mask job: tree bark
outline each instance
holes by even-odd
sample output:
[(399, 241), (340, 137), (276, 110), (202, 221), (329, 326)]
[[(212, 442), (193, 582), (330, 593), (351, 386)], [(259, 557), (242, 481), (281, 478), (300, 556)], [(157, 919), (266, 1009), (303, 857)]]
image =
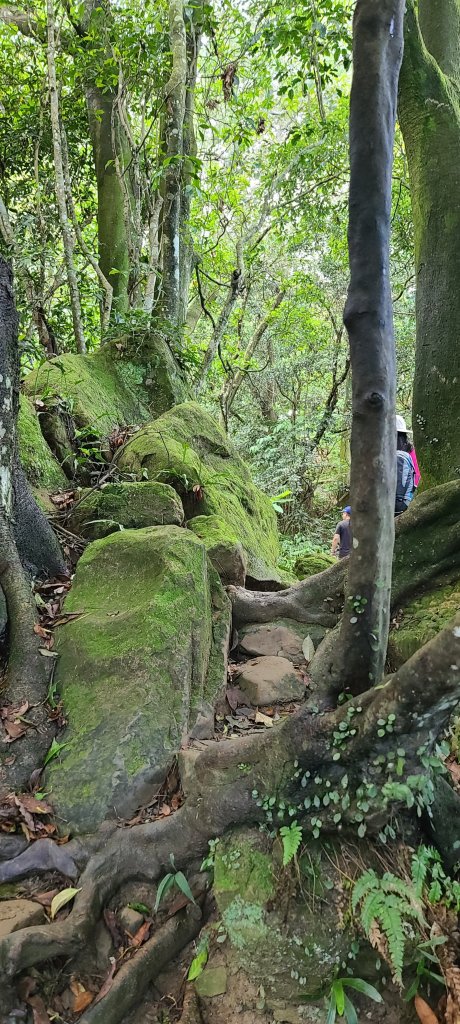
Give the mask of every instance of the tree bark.
[[(119, 129), (116, 110), (117, 96), (113, 90), (105, 91), (93, 84), (87, 86), (86, 93), (89, 127), (95, 166), (98, 201), (97, 207), (99, 258), (99, 267), (106, 280), (110, 282), (113, 290), (113, 312), (124, 313), (129, 308), (128, 287), (130, 269), (128, 235), (124, 197), (120, 179), (116, 169), (117, 154), (114, 148), (113, 139), (122, 140), (123, 134)], [(127, 141), (122, 148), (122, 164), (129, 161)]]
[(80, 297), (73, 256), (74, 240), (68, 217), (63, 167), (59, 112), (59, 103), (56, 74), (55, 51), (55, 24), (53, 0), (47, 0), (47, 52), (48, 76), (50, 95), (50, 113), (53, 143), (56, 196), (65, 259), (75, 341), (77, 352), (84, 353), (86, 349), (81, 314)]
[(160, 312), (161, 319), (167, 322), (167, 330), (172, 334), (180, 325), (181, 294), (180, 283), (181, 260), (180, 255), (181, 241), (180, 237), (181, 223), (181, 185), (184, 149), (184, 124), (186, 105), (187, 61), (187, 44), (183, 0), (169, 0), (169, 31), (172, 60), (171, 74), (165, 88), (164, 156), (166, 163), (162, 185), (163, 204), (162, 217), (162, 282)]
[(383, 673), (389, 628), (391, 572), (394, 537), (394, 501), (396, 474), (395, 397), (395, 358), (389, 266), (392, 166), (398, 78), (402, 56), (404, 0), (358, 0), (354, 17), (354, 68), (350, 107), (350, 181), (348, 242), (351, 276), (344, 318), (349, 337), (352, 374), (351, 493), (353, 541), (344, 614), (330, 669), (331, 690), (349, 689), (355, 694), (380, 681)]
[(50, 733), (42, 703), (46, 690), (49, 669), (39, 651), (40, 639), (33, 631), (37, 620), (37, 612), (29, 581), (24, 572), (14, 536), (14, 518), (17, 513), (17, 504), (15, 500), (15, 476), (18, 466), (17, 443), (17, 419), (19, 407), (19, 354), (17, 338), (17, 319), (14, 306), (12, 276), (9, 267), (0, 256), (0, 523), (0, 584), (5, 596), (8, 618), (8, 664), (2, 697), (6, 701), (21, 703), (26, 699), (32, 707), (32, 722), (36, 730), (34, 742), (22, 749), (20, 759), (15, 757), (13, 765), (2, 764), (0, 770), (0, 795), (13, 788), (17, 782), (25, 782), (48, 746)]
[(460, 404), (458, 398), (458, 381), (460, 377), (460, 300), (458, 281), (460, 277), (460, 210), (457, 198), (460, 193), (460, 0), (420, 0), (418, 18), (413, 0), (408, 0), (405, 33), (405, 54), (400, 78), (399, 115), (409, 167), (415, 235), (416, 293), (416, 348), (413, 408), (414, 439), (424, 487), (458, 478), (460, 470)]

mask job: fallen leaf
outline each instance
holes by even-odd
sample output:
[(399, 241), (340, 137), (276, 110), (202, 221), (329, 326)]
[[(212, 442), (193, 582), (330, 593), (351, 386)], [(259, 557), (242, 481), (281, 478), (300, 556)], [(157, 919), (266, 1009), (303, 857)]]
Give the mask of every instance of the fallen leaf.
[(54, 919), (57, 913), (75, 897), (77, 893), (82, 890), (79, 888), (69, 887), (59, 892), (54, 898), (51, 904), (51, 911), (50, 913), (51, 919)]
[(75, 997), (73, 1005), (73, 1012), (78, 1013), (83, 1011), (93, 1002), (94, 998), (94, 994), (86, 990)]
[(115, 947), (118, 948), (124, 943), (124, 933), (119, 924), (116, 916), (114, 912), (106, 908), (103, 913), (104, 922), (110, 934)]
[(46, 648), (41, 647), (40, 649), (39, 647), (39, 653), (45, 657), (50, 658), (57, 658), (58, 656), (57, 652), (53, 652), (49, 650)]
[(4, 724), (5, 731), (7, 732), (7, 736), (3, 742), (6, 743), (11, 743), (22, 737), (27, 731), (27, 726), (16, 722), (6, 721)]
[(169, 816), (171, 813), (171, 808), (168, 804), (164, 804), (160, 807), (159, 814), (162, 816)]
[(15, 795), (15, 803), (20, 809), (24, 809), (31, 814), (52, 814), (52, 807), (44, 800), (38, 800), (32, 795), (25, 794)]
[(226, 688), (226, 698), (229, 705), (232, 711), (236, 711), (238, 705), (245, 704), (247, 699), (242, 692), (240, 688), (236, 686)]
[(257, 710), (255, 717), (255, 722), (258, 724), (262, 724), (268, 727), (273, 727), (273, 720), (266, 715)]
[(426, 1002), (421, 997), (417, 995), (414, 1000), (414, 1005), (416, 1012), (421, 1024), (440, 1024), (437, 1017)]
[(137, 948), (145, 942), (149, 936), (150, 931), (152, 924), (152, 920), (146, 920), (140, 927), (133, 936), (131, 945)]
[(117, 965), (114, 957), (110, 957), (110, 968), (106, 978), (100, 990), (97, 994), (94, 1000), (94, 1006), (103, 999), (112, 986), (113, 980)]
[(53, 889), (46, 892), (35, 894), (32, 897), (33, 900), (37, 902), (44, 907), (50, 907), (53, 899), (58, 893), (60, 891), (56, 889)]
[(46, 639), (50, 636), (50, 630), (45, 628), (38, 623), (36, 623), (33, 628), (34, 629), (34, 633)]
[(309, 663), (312, 659), (315, 653), (315, 648), (312, 640), (309, 634), (304, 639), (302, 646), (302, 651), (306, 662)]

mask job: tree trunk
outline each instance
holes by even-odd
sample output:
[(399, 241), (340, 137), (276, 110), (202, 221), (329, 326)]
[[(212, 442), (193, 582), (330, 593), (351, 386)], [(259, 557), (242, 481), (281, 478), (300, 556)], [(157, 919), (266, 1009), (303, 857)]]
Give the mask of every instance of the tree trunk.
[(394, 502), (396, 471), (395, 402), (395, 360), (389, 264), (392, 166), (398, 78), (402, 56), (404, 0), (358, 0), (354, 17), (354, 67), (350, 106), (350, 149), (349, 252), (351, 277), (344, 318), (349, 337), (352, 374), (351, 493), (353, 540), (345, 608), (330, 670), (331, 691), (349, 688), (355, 694), (380, 681), (383, 673), (389, 628), (391, 573), (394, 537)]
[(460, 470), (460, 403), (458, 399), (458, 382), (460, 378), (460, 295), (458, 287), (460, 276), (460, 112), (458, 96), (460, 85), (460, 0), (420, 0), (418, 18), (413, 0), (409, 0), (406, 19), (405, 54), (400, 78), (399, 115), (409, 166), (415, 234), (416, 292), (416, 327), (417, 331), (413, 410), (414, 439), (424, 487), (458, 478)]
[(183, 165), (184, 143), (184, 124), (186, 104), (187, 64), (187, 46), (183, 0), (169, 0), (169, 31), (172, 60), (171, 74), (165, 88), (164, 155), (166, 164), (162, 184), (163, 203), (162, 218), (162, 282), (160, 312), (161, 319), (167, 322), (166, 328), (171, 338), (180, 326), (181, 293), (180, 282), (181, 261), (180, 256), (181, 206), (181, 184)]
[(47, 0), (47, 56), (50, 97), (50, 113), (53, 143), (56, 192), (56, 197), (65, 258), (75, 341), (78, 352), (82, 353), (86, 351), (82, 322), (79, 290), (73, 257), (74, 241), (68, 217), (63, 167), (59, 112), (59, 102), (57, 86), (55, 56), (55, 24), (53, 0)]
[(121, 151), (121, 163), (125, 166), (129, 161), (129, 147), (127, 141), (122, 145), (124, 134), (120, 128), (116, 111), (117, 97), (113, 90), (104, 91), (95, 85), (90, 85), (86, 91), (89, 126), (95, 165), (98, 201), (97, 212), (98, 221), (99, 267), (106, 280), (110, 282), (113, 290), (113, 313), (125, 313), (129, 307), (128, 286), (130, 269), (128, 231), (124, 195), (116, 165), (117, 155), (114, 148), (113, 139), (120, 141)]
[(13, 523), (18, 510), (15, 500), (15, 474), (18, 466), (17, 445), (17, 419), (19, 407), (19, 354), (17, 338), (17, 320), (13, 298), (12, 276), (9, 267), (0, 257), (0, 406), (1, 411), (0, 426), (0, 584), (5, 596), (8, 619), (8, 663), (2, 701), (20, 704), (26, 699), (31, 707), (30, 721), (34, 726), (33, 742), (22, 749), (20, 758), (13, 758), (13, 764), (2, 764), (0, 776), (0, 794), (7, 792), (19, 782), (25, 782), (49, 744), (50, 732), (42, 702), (45, 696), (49, 670), (46, 659), (41, 656), (38, 649), (42, 641), (33, 631), (37, 620), (37, 612), (29, 581), (24, 573), (14, 536)]
[(243, 252), (243, 241), (241, 238), (236, 247), (237, 265), (232, 273), (227, 294), (207, 349), (204, 356), (197, 388), (199, 394), (205, 385), (207, 376), (216, 354), (220, 349), (221, 343), (232, 313), (245, 288), (245, 272)]
[[(246, 367), (253, 356), (262, 338), (270, 324), (273, 313), (279, 308), (285, 296), (286, 291), (282, 289), (278, 289), (275, 299), (270, 309), (260, 321), (255, 330), (250, 340), (242, 357), (242, 360)], [(220, 398), (220, 403), (225, 424), (227, 425), (228, 415), (234, 400), (247, 372), (245, 368), (240, 368), (236, 372), (233, 378), (229, 379), (223, 388)]]

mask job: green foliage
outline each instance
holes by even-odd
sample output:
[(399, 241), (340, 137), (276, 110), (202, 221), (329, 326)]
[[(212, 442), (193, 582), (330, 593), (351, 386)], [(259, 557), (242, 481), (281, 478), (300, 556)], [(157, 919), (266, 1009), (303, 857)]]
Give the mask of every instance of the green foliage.
[(366, 935), (372, 939), (373, 929), (378, 928), (386, 940), (388, 953), (395, 979), (401, 984), (408, 924), (415, 921), (420, 927), (425, 924), (421, 903), (414, 886), (388, 871), (380, 878), (373, 869), (369, 869), (358, 878), (354, 885), (352, 895), (352, 908), (355, 913), (359, 909), (360, 923)]
[(175, 871), (174, 859), (174, 855), (170, 854), (170, 859), (173, 870), (165, 875), (161, 880), (158, 885), (154, 909), (154, 913), (157, 913), (161, 903), (173, 887), (177, 887), (190, 902), (196, 903), (188, 882), (184, 874), (180, 871)]
[[(382, 1003), (382, 997), (377, 989), (362, 979), (349, 977), (335, 978), (331, 986), (327, 1001), (327, 1013), (326, 1024), (335, 1024), (337, 1017), (343, 1018), (347, 1024), (358, 1024), (358, 1017), (351, 998), (347, 991), (358, 992), (377, 1003)], [(305, 1000), (304, 996), (300, 995), (299, 1000)]]
[(201, 974), (208, 960), (209, 952), (209, 936), (205, 933), (201, 938), (197, 948), (197, 951), (191, 963), (187, 976), (187, 981), (193, 981)]
[(287, 866), (297, 853), (301, 843), (302, 837), (302, 830), (297, 821), (293, 821), (289, 826), (282, 826), (280, 830), (280, 835), (282, 839), (283, 847), (283, 866)]

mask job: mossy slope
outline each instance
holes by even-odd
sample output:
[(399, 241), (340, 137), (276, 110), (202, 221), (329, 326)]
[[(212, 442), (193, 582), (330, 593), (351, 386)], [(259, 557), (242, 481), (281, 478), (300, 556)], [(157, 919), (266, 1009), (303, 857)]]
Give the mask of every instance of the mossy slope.
[(29, 483), (32, 487), (47, 491), (55, 491), (67, 485), (66, 478), (59, 464), (52, 454), (42, 435), (38, 417), (31, 402), (25, 395), (21, 395), (18, 422), (18, 432), (19, 448), (21, 463)]
[(428, 593), (417, 598), (404, 607), (402, 618), (397, 627), (391, 630), (389, 641), (389, 658), (392, 665), (396, 668), (402, 664), (443, 629), (454, 617), (460, 609), (460, 581), (453, 584), (439, 587)]
[(293, 570), (297, 579), (302, 580), (321, 572), (330, 567), (335, 561), (334, 556), (324, 553), (301, 554), (294, 563)]
[(279, 999), (298, 1004), (302, 995), (311, 996), (328, 987), (336, 975), (337, 965), (347, 954), (352, 936), (340, 910), (341, 884), (339, 870), (334, 868), (332, 857), (322, 856), (320, 845), (312, 843), (304, 862), (300, 860), (301, 891), (296, 891), (295, 898), (288, 898), (288, 875), (280, 876), (279, 849), (277, 864), (269, 840), (258, 832), (239, 829), (219, 841), (216, 854), (214, 880), (214, 892), (224, 928), (233, 947), (233, 960)]
[(59, 816), (77, 832), (93, 831), (106, 816), (131, 814), (150, 793), (152, 783), (161, 778), (184, 733), (191, 727), (203, 701), (212, 700), (226, 677), (226, 649), (230, 622), (229, 602), (207, 558), (205, 546), (189, 532), (174, 526), (122, 531), (89, 545), (79, 562), (73, 587), (65, 603), (65, 612), (82, 612), (80, 617), (59, 629), (57, 641), (59, 656), (55, 678), (68, 718), (62, 761), (51, 764), (46, 781)]
[(184, 513), (180, 499), (175, 490), (166, 484), (144, 481), (142, 482), (125, 482), (108, 484), (98, 491), (91, 489), (76, 494), (79, 502), (71, 513), (69, 523), (72, 529), (91, 540), (99, 539), (117, 531), (121, 528), (126, 529), (162, 525), (183, 525)]
[(242, 544), (248, 558), (248, 573), (257, 580), (281, 580), (275, 568), (279, 555), (276, 515), (269, 500), (254, 484), (247, 466), (234, 451), (226, 436), (212, 417), (196, 403), (187, 402), (173, 408), (153, 422), (148, 424), (129, 441), (120, 455), (119, 466), (122, 471), (132, 473), (139, 479), (147, 472), (150, 480), (160, 480), (170, 484), (181, 494), (187, 520), (199, 516), (217, 516), (225, 525), (225, 529)]

